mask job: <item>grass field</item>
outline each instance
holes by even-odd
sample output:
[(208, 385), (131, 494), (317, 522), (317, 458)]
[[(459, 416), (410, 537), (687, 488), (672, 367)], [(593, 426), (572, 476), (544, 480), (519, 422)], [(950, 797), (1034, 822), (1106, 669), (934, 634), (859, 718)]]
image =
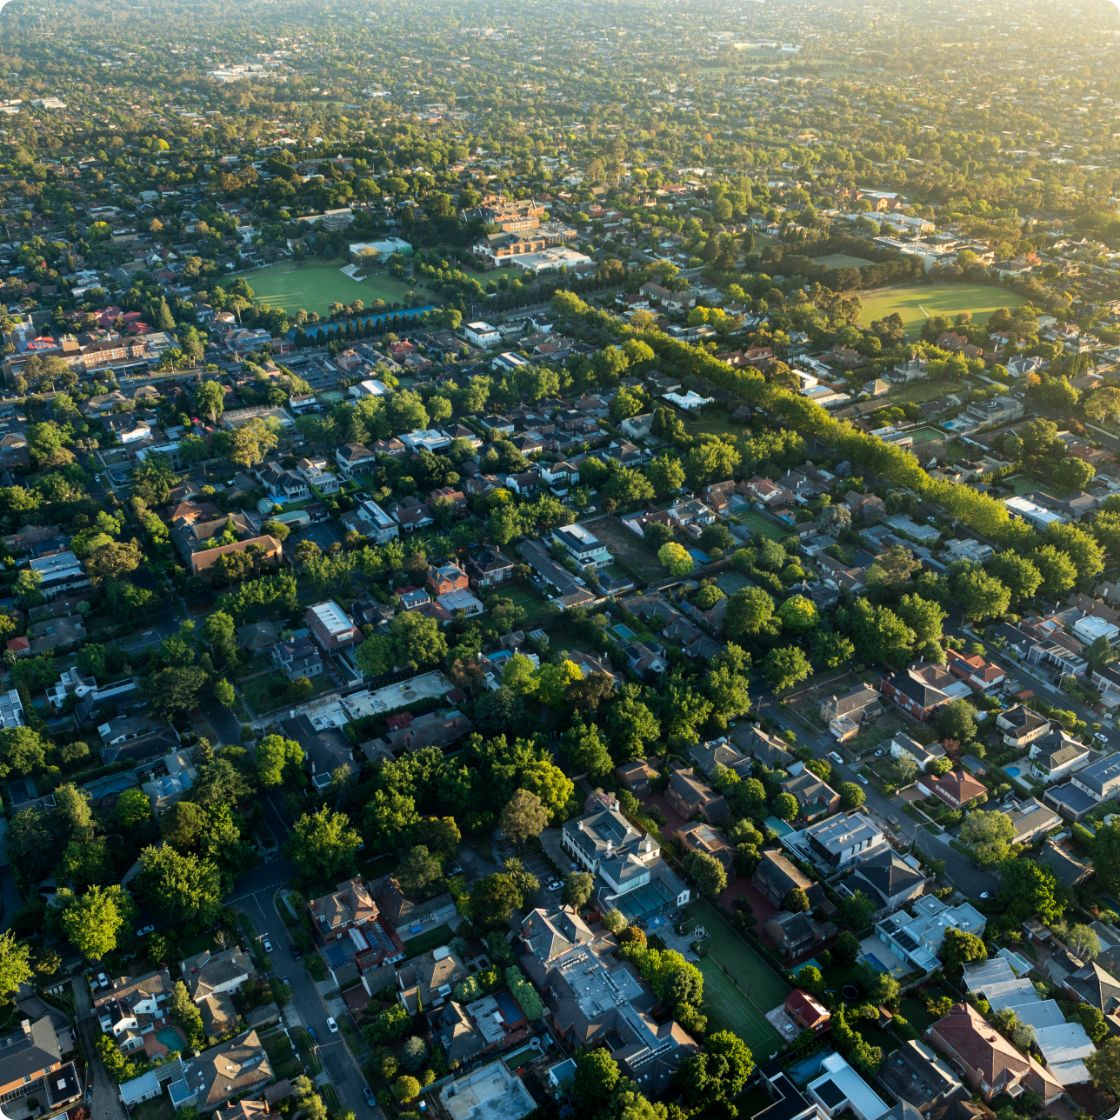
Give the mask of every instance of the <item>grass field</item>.
[(913, 338), (919, 334), (924, 320), (935, 315), (953, 316), (963, 311), (971, 312), (975, 320), (983, 322), (997, 309), (1018, 307), (1025, 302), (1023, 297), (996, 286), (979, 284), (935, 284), (931, 285), (895, 286), (860, 293), (862, 307), (859, 322), (863, 326), (896, 312), (901, 316), (908, 334)]
[(267, 306), (281, 307), (290, 314), (302, 309), (326, 315), (332, 302), (350, 303), (361, 298), (367, 305), (378, 299), (390, 302), (403, 302), (407, 291), (414, 290), (422, 303), (429, 298), (429, 293), (398, 280), (383, 272), (374, 272), (361, 281), (353, 280), (340, 270), (346, 262), (340, 259), (336, 261), (321, 261), (299, 264), (287, 262), (268, 266), (241, 274), (253, 290), (257, 302)]
[(766, 538), (780, 542), (785, 540), (791, 533), (783, 529), (773, 521), (757, 510), (748, 510), (737, 514), (738, 520), (751, 530), (751, 532)]
[(829, 268), (859, 268), (872, 263), (869, 259), (844, 253), (834, 253), (814, 258), (812, 263)]
[(706, 954), (697, 964), (704, 976), (704, 1008), (716, 1025), (733, 1031), (745, 1040), (758, 1060), (764, 1060), (782, 1046), (781, 1037), (766, 1019), (764, 1014), (782, 1003), (791, 989), (707, 901), (699, 900), (690, 906), (690, 924), (704, 926), (710, 936)]

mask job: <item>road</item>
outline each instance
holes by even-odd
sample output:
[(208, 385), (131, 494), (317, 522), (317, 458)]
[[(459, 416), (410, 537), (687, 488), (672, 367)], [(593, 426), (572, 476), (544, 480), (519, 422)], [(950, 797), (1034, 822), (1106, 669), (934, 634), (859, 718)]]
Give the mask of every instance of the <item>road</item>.
[(247, 918), (257, 937), (267, 935), (273, 947), (271, 962), (277, 974), (287, 982), (291, 992), (290, 1000), (284, 1008), (284, 1017), (289, 1026), (304, 1026), (313, 1030), (318, 1040), (318, 1052), (324, 1070), (319, 1080), (333, 1086), (343, 1110), (350, 1110), (360, 1117), (371, 1111), (363, 1092), (367, 1083), (357, 1062), (350, 1052), (341, 1033), (330, 1034), (326, 1022), (328, 1015), (340, 1019), (343, 1013), (342, 1001), (337, 998), (326, 1001), (300, 961), (293, 956), (293, 947), (285, 925), (277, 910), (280, 904), (279, 892), (286, 888), (293, 878), (294, 868), (286, 857), (278, 856), (243, 876), (229, 905)]
[[(948, 836), (935, 828), (921, 823), (901, 810), (899, 800), (888, 797), (869, 784), (862, 786), (866, 795), (866, 808), (905, 844), (913, 844), (930, 857), (945, 862), (943, 879), (974, 900), (985, 891), (994, 891), (998, 886), (998, 879), (992, 874), (977, 867), (966, 857), (949, 845)], [(836, 743), (827, 735), (814, 729), (804, 720), (794, 716), (789, 708), (768, 697), (758, 703), (756, 711), (784, 730), (793, 730), (800, 742), (812, 748), (817, 757), (824, 758), (837, 749)], [(829, 758), (837, 781), (856, 781), (861, 768), (858, 763), (843, 762), (839, 765)]]
[(83, 976), (79, 974), (72, 979), (72, 989), (74, 994), (77, 1029), (87, 1059), (86, 1066), (87, 1089), (90, 1099), (90, 1109), (92, 1120), (127, 1120), (127, 1114), (120, 1099), (118, 1086), (108, 1074), (103, 1064), (96, 1056), (95, 1037), (101, 1034), (100, 1026), (93, 1017), (89, 988)]

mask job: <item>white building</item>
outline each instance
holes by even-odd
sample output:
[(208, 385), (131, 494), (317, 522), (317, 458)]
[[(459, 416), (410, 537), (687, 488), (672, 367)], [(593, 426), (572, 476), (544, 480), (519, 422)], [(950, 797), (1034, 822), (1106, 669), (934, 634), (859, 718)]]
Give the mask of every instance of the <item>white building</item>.
[(501, 332), (494, 326), (484, 321), (474, 321), (463, 326), (462, 330), (464, 336), (468, 342), (481, 348), (488, 348), (500, 344), (502, 340)]
[(555, 529), (552, 535), (552, 541), (561, 548), (582, 568), (589, 566), (604, 568), (612, 562), (612, 557), (606, 546), (602, 544), (596, 536), (583, 526), (574, 523)]

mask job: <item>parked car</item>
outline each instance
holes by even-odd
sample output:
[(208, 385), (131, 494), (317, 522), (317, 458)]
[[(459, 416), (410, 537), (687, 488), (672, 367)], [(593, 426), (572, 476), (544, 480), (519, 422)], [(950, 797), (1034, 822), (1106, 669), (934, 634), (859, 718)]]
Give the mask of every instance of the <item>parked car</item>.
[(138, 928), (135, 932), (136, 938), (141, 938), (147, 936), (155, 931), (155, 926), (151, 924), (148, 924)]
[(841, 755), (835, 751), (829, 752), (828, 758), (837, 765), (842, 765), (844, 761)]
[(262, 939), (262, 946), (265, 952), (269, 953), (273, 952), (273, 945), (269, 937), (266, 934)]
[(562, 890), (564, 884), (559, 880), (552, 880), (547, 886), (548, 891), (555, 892)]
[(337, 1021), (332, 1017), (327, 1017), (326, 1024), (329, 1031), (331, 1034), (338, 1033), (339, 1029)]
[(376, 1108), (376, 1097), (372, 1089), (367, 1085), (363, 1087), (363, 1094), (367, 1104), (372, 1108)]
[(864, 773), (860, 772), (856, 774), (857, 780), (863, 785), (868, 785), (869, 781), (867, 777)]

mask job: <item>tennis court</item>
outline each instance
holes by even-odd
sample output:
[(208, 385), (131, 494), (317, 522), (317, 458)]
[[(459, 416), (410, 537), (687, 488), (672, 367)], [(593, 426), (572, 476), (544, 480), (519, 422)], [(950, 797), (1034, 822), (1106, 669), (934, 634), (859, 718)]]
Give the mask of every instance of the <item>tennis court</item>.
[(709, 936), (698, 965), (704, 977), (704, 1008), (715, 1026), (731, 1030), (745, 1040), (758, 1060), (764, 1060), (783, 1046), (782, 1038), (765, 1017), (765, 1013), (783, 1003), (790, 988), (770, 966), (729, 924), (709, 902), (700, 900), (690, 906), (688, 929), (703, 925)]

